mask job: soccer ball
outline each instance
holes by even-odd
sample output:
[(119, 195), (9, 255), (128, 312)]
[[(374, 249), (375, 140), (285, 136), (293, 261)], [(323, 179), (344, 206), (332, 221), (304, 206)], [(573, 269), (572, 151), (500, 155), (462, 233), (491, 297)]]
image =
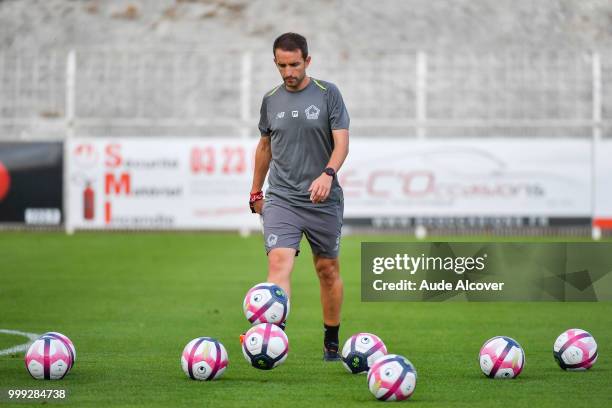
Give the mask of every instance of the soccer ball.
[(562, 369), (567, 370), (575, 371), (588, 369), (592, 367), (598, 358), (597, 347), (595, 340), (591, 334), (581, 329), (569, 329), (562, 333), (556, 340), (553, 347), (553, 354), (556, 361)]
[(70, 370), (73, 366), (76, 361), (76, 350), (74, 345), (72, 341), (66, 336), (61, 333), (57, 332), (48, 332), (44, 334), (39, 338), (50, 337), (55, 338), (63, 342), (66, 346), (70, 354), (71, 358)]
[(368, 385), (371, 392), (378, 400), (385, 401), (399, 401), (409, 398), (413, 393), (416, 386), (417, 374), (415, 369), (411, 362), (401, 355), (389, 354), (378, 359), (371, 368), (368, 373), (367, 378)]
[(341, 351), (342, 361), (345, 368), (350, 372), (354, 374), (361, 373), (365, 374), (372, 366), (376, 360), (387, 354), (386, 347), (380, 338), (373, 334), (369, 333), (359, 333), (350, 337), (345, 343)]
[(228, 357), (226, 349), (220, 342), (213, 338), (207, 337), (201, 337), (191, 340), (185, 347), (181, 356), (181, 366), (186, 375), (192, 379), (197, 380), (208, 381), (220, 378), (223, 374), (228, 364)]
[(290, 308), (290, 302), (284, 290), (276, 284), (270, 283), (260, 283), (251, 288), (247, 293), (244, 299), (243, 306), (244, 313), (248, 321), (253, 324), (267, 323), (278, 324), (282, 324), (287, 318)]
[(276, 367), (281, 364), (286, 360), (288, 352), (288, 339), (284, 331), (274, 324), (266, 323), (262, 323), (254, 326), (249, 330), (245, 334), (242, 346), (243, 353), (245, 358), (253, 367), (264, 370), (269, 370)]
[(486, 341), (480, 350), (479, 355), (479, 359), (480, 367), (483, 373), (490, 378), (502, 378), (507, 379), (517, 377), (522, 371), (524, 366), (525, 360), (524, 352), (519, 343), (510, 337), (502, 336), (497, 336)]
[(25, 364), (28, 371), (33, 378), (38, 379), (53, 380), (62, 379), (69, 371), (72, 365), (72, 360), (71, 353), (63, 341), (53, 337), (46, 336), (38, 339), (30, 346), (25, 356)]

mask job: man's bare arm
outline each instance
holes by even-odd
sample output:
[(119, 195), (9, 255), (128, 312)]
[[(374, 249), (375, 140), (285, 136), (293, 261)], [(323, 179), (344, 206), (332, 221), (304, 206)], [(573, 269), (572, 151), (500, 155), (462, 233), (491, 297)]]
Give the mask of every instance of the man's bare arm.
[[(251, 194), (261, 191), (268, 171), (272, 156), (271, 154), (270, 137), (265, 135), (260, 138), (255, 155), (255, 163)], [(255, 203), (255, 209), (257, 213), (261, 214), (263, 203), (263, 199)]]

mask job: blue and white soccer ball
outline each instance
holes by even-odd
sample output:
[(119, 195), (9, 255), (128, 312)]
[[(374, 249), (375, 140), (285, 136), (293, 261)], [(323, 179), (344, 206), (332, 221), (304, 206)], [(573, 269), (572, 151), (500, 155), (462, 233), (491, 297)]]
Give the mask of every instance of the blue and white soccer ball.
[(244, 357), (254, 368), (265, 370), (269, 370), (274, 368), (281, 364), (286, 360), (289, 349), (288, 339), (283, 330), (276, 325), (269, 323), (262, 323), (252, 327), (244, 336), (242, 347)]
[(185, 346), (181, 356), (181, 366), (186, 375), (193, 380), (208, 381), (219, 379), (224, 373), (228, 365), (229, 360), (227, 352), (224, 346), (218, 340), (208, 337), (200, 337), (192, 340)]
[(507, 336), (496, 336), (486, 341), (480, 350), (479, 355), (479, 361), (480, 367), (484, 375), (490, 378), (501, 379), (510, 379), (518, 377), (524, 368), (525, 360), (525, 355), (523, 349), (517, 341)]
[(368, 386), (371, 392), (378, 400), (385, 401), (399, 401), (409, 398), (414, 392), (416, 386), (417, 376), (416, 370), (410, 361), (401, 355), (389, 354), (382, 357), (376, 361), (369, 371), (367, 377)]
[(569, 329), (559, 335), (553, 346), (553, 355), (556, 361), (563, 370), (574, 371), (578, 371), (590, 369), (594, 365), (597, 360), (598, 354), (596, 341), (590, 333), (581, 329)]
[(243, 302), (243, 310), (246, 318), (251, 324), (270, 323), (279, 325), (285, 322), (289, 314), (290, 308), (289, 298), (284, 290), (274, 283), (259, 283), (251, 288), (247, 293)]
[(350, 372), (354, 374), (361, 373), (365, 375), (377, 360), (387, 354), (387, 350), (385, 345), (379, 337), (370, 333), (357, 333), (349, 338), (345, 343), (341, 351), (342, 362), (345, 368)]
[(25, 364), (26, 368), (32, 377), (36, 379), (47, 380), (58, 380), (63, 378), (70, 370), (73, 364), (72, 359), (72, 354), (67, 345), (61, 340), (57, 338), (49, 336), (43, 336), (34, 341), (28, 349), (25, 355)]
[(69, 352), (71, 356), (71, 363), (70, 367), (71, 369), (76, 361), (76, 349), (72, 341), (65, 335), (61, 333), (57, 332), (47, 332), (40, 336), (40, 338), (47, 337), (51, 337), (61, 341), (67, 347)]

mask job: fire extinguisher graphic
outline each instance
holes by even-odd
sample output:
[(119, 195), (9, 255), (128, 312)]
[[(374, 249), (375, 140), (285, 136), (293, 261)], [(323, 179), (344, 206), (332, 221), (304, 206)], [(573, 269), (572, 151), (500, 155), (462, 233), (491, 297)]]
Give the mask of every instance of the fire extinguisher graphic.
[(84, 211), (83, 215), (85, 220), (94, 220), (94, 209), (95, 205), (94, 200), (94, 191), (91, 186), (91, 182), (88, 181), (84, 190), (83, 195), (83, 207)]

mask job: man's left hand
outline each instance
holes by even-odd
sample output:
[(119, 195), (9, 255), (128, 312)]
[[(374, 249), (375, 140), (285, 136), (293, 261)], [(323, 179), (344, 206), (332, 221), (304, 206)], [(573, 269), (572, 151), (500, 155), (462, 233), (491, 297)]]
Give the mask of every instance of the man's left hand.
[(312, 182), (308, 190), (311, 193), (310, 198), (311, 201), (316, 204), (325, 201), (329, 195), (331, 188), (333, 178), (323, 172), (319, 177)]

